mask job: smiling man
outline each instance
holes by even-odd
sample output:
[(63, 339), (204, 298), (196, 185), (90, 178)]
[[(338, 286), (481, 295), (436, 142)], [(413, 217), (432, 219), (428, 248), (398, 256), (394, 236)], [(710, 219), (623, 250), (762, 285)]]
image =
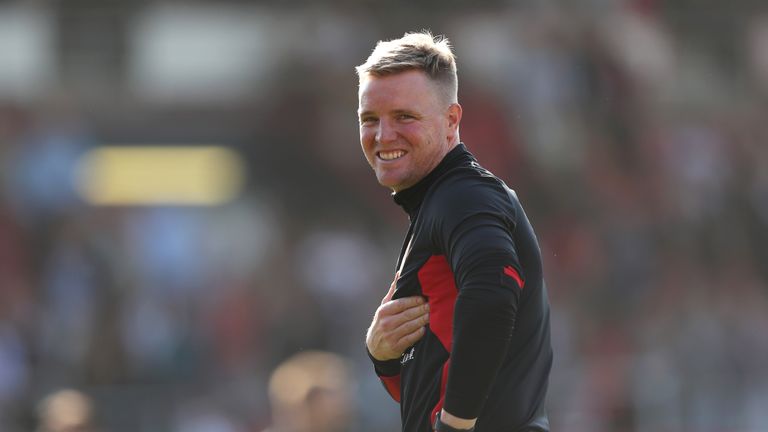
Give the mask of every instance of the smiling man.
[(549, 322), (549, 305), (543, 278), (540, 252), (535, 234), (514, 192), (479, 164), (458, 137), (463, 108), (458, 104), (456, 62), (448, 41), (425, 32), (408, 34), (397, 40), (379, 42), (367, 61), (358, 67), (360, 140), (363, 151), (380, 184), (394, 191), (394, 199), (409, 216), (410, 224), (396, 268), (396, 277), (375, 313), (365, 343), (376, 372), (391, 396), (400, 403), (403, 432), (458, 431), (496, 432), (549, 431), (549, 424), (544, 405), (552, 359)]
[(462, 112), (457, 96), (456, 61), (448, 41), (425, 32), (407, 34), (400, 39), (378, 43), (368, 60), (358, 67), (360, 143), (379, 183), (393, 191), (395, 200), (409, 216), (410, 224), (397, 265), (396, 277), (374, 315), (365, 343), (376, 372), (391, 396), (400, 403), (403, 431), (467, 431), (488, 432), (549, 431), (549, 423), (544, 406), (552, 357), (549, 324), (549, 304), (542, 274), (541, 256), (536, 236), (514, 192), (495, 176), (481, 167), (458, 137)]

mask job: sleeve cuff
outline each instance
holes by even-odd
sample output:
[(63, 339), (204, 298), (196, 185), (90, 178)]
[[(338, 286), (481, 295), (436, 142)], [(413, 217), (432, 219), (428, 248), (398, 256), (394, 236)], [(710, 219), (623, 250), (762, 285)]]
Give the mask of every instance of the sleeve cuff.
[(366, 351), (368, 355), (374, 366), (375, 371), (378, 376), (383, 377), (394, 376), (400, 373), (400, 359), (383, 360), (385, 361), (379, 360), (374, 358), (366, 346)]

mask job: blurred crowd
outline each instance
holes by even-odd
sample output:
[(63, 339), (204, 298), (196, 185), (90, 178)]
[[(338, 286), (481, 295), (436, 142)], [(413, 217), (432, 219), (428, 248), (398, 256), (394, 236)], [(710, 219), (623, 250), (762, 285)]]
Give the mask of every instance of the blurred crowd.
[[(426, 27), (450, 37), (458, 54), (463, 140), (483, 164), (511, 185), (518, 193), (539, 236), (552, 305), (555, 360), (548, 400), (552, 429), (571, 432), (758, 431), (768, 430), (768, 125), (768, 8), (757, 14), (746, 1), (687, 15), (688, 10), (641, 0), (523, 7), (500, 4), (474, 7), (450, 2), (452, 9), (420, 12), (404, 5), (376, 14), (345, 3), (295, 14), (303, 45), (295, 48), (290, 40), (268, 44), (278, 54), (260, 78), (260, 91), (237, 103), (153, 106), (129, 95), (108, 102), (65, 88), (32, 101), (0, 100), (0, 431), (46, 431), (44, 412), (63, 388), (65, 400), (92, 416), (91, 427), (99, 431), (248, 432), (280, 430), (279, 403), (270, 398), (270, 376), (283, 361), (303, 351), (334, 353), (332, 370), (311, 366), (283, 387), (302, 390), (301, 401), (316, 397), (308, 377), (342, 377), (344, 405), (315, 405), (338, 420), (327, 431), (397, 431), (400, 412), (377, 382), (365, 354), (363, 336), (370, 317), (389, 286), (407, 219), (367, 168), (357, 140), (355, 66), (366, 57), (376, 40)], [(141, 143), (169, 144), (212, 141), (226, 145), (241, 154), (248, 171), (248, 186), (236, 200), (219, 206), (93, 206), (84, 201), (72, 184), (81, 155), (104, 144)], [(316, 426), (284, 426), (286, 432), (325, 432)]]

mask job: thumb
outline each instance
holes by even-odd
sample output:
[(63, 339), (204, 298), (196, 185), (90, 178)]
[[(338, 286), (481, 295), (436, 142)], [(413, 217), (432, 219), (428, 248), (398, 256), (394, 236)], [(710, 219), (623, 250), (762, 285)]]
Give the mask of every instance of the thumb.
[(382, 304), (389, 302), (392, 298), (394, 294), (396, 286), (396, 283), (399, 277), (399, 272), (397, 272), (395, 278), (391, 284), (389, 289), (387, 293), (384, 297), (381, 303)]

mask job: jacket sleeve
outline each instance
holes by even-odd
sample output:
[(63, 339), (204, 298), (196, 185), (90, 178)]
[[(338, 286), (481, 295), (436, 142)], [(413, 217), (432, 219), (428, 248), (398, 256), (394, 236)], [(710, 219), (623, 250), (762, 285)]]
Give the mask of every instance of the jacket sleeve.
[(514, 217), (505, 207), (499, 193), (488, 193), (487, 188), (480, 188), (471, 193), (454, 196), (453, 203), (462, 203), (460, 208), (446, 209), (437, 235), (453, 271), (458, 291), (454, 312), (451, 360), (445, 394), (444, 407), (449, 413), (464, 418), (477, 418), (487, 398), (494, 380), (506, 356), (514, 328), (518, 305), (524, 283), (524, 278), (513, 239)]
[(383, 361), (375, 359), (366, 348), (368, 355), (374, 366), (375, 371), (385, 389), (395, 401), (399, 403), (401, 399), (400, 388), (400, 360), (398, 359)]

